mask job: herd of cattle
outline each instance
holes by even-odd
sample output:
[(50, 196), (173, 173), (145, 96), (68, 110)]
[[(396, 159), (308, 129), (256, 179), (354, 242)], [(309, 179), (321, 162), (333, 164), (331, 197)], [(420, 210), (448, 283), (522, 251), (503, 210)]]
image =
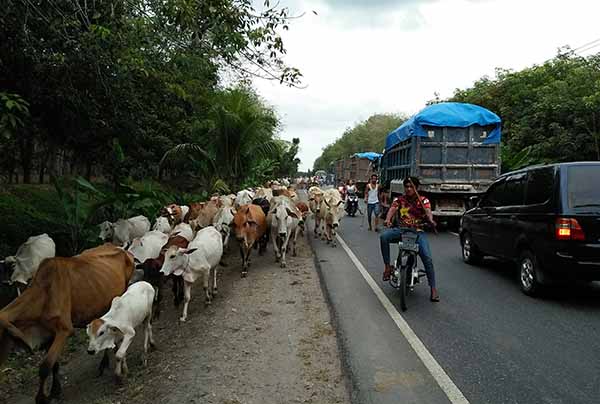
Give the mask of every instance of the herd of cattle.
[[(170, 279), (176, 307), (183, 301), (182, 322), (187, 318), (192, 285), (201, 278), (207, 305), (217, 293), (217, 271), (219, 264), (223, 265), (223, 251), (227, 249), (232, 231), (239, 245), (242, 260), (241, 277), (247, 276), (253, 247), (263, 254), (271, 240), (276, 260), (282, 268), (286, 266), (286, 254), (289, 249), (296, 256), (296, 238), (304, 233), (304, 221), (311, 213), (315, 221), (315, 234), (335, 246), (335, 233), (343, 212), (341, 195), (334, 189), (323, 191), (315, 186), (308, 190), (308, 204), (299, 199), (293, 187), (272, 186), (267, 188), (248, 189), (226, 196), (215, 196), (208, 201), (182, 206), (173, 204), (162, 208), (153, 225), (143, 215), (100, 224), (100, 237), (105, 243), (73, 257), (55, 257), (55, 244), (47, 234), (31, 237), (18, 249), (16, 255), (0, 261), (0, 274), (7, 278), (5, 284), (18, 285), (18, 296), (0, 311), (0, 365), (4, 362), (15, 344), (31, 351), (39, 346), (47, 351), (39, 370), (40, 383), (35, 402), (46, 403), (61, 393), (58, 359), (68, 338), (76, 328), (85, 328), (89, 339), (88, 353), (104, 352), (99, 370), (100, 374), (109, 365), (108, 352), (115, 352), (115, 375), (119, 381), (127, 372), (126, 352), (134, 337), (136, 327), (141, 326), (144, 333), (143, 360), (145, 365), (148, 346), (153, 346), (152, 321), (159, 316), (164, 282)], [(47, 385), (52, 372), (52, 384)]]

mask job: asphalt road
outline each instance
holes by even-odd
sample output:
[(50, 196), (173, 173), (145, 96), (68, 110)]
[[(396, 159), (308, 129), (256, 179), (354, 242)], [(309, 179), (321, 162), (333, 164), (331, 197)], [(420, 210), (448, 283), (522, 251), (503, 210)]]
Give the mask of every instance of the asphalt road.
[[(430, 235), (439, 292), (442, 300), (439, 304), (428, 302), (429, 290), (425, 280), (408, 299), (408, 311), (401, 314), (423, 344), (470, 403), (526, 403), (571, 404), (600, 402), (600, 284), (562, 286), (550, 289), (540, 298), (534, 299), (521, 294), (516, 279), (516, 273), (510, 264), (489, 259), (480, 267), (466, 265), (461, 259), (458, 237), (450, 233)], [(343, 248), (332, 248), (321, 241), (312, 239), (325, 291), (330, 301), (338, 329), (346, 367), (353, 383), (354, 402), (367, 403), (445, 403), (449, 400), (394, 323)], [(399, 312), (399, 299), (395, 290), (381, 279), (382, 266), (378, 234), (361, 227), (362, 217), (343, 217), (339, 234)], [(392, 246), (392, 258), (398, 249)]]

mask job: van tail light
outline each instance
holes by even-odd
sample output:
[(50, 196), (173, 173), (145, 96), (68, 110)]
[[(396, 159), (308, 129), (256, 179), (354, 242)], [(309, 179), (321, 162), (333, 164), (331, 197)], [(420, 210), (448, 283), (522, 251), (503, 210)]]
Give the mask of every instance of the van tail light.
[(576, 219), (572, 218), (558, 218), (556, 221), (555, 230), (556, 240), (574, 240), (585, 241), (585, 236), (583, 230)]

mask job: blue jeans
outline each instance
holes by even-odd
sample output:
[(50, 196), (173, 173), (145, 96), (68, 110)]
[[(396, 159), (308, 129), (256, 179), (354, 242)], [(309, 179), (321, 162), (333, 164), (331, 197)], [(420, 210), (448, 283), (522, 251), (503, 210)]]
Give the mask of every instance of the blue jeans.
[[(435, 274), (431, 252), (426, 233), (424, 232), (419, 232), (417, 240), (417, 244), (419, 245), (419, 255), (424, 265), (428, 281), (430, 287), (435, 288)], [(380, 243), (384, 264), (389, 265), (390, 263), (390, 248), (389, 244), (392, 242), (396, 243), (401, 241), (403, 229), (396, 227), (394, 228), (386, 229), (380, 236)]]
[(374, 203), (372, 204), (367, 204), (367, 214), (369, 226), (370, 229), (372, 221), (371, 220), (373, 214), (373, 212), (377, 218), (379, 211), (379, 203)]

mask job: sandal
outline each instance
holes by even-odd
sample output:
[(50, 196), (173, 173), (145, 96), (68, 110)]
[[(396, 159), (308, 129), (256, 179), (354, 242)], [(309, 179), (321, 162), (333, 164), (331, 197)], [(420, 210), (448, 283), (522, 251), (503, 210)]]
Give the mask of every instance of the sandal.
[(382, 279), (384, 281), (389, 281), (391, 276), (392, 271), (391, 268), (388, 271), (387, 267), (384, 271)]
[(440, 298), (438, 294), (437, 296), (433, 297), (435, 296), (431, 296), (430, 299), (431, 302), (439, 302), (440, 300)]

